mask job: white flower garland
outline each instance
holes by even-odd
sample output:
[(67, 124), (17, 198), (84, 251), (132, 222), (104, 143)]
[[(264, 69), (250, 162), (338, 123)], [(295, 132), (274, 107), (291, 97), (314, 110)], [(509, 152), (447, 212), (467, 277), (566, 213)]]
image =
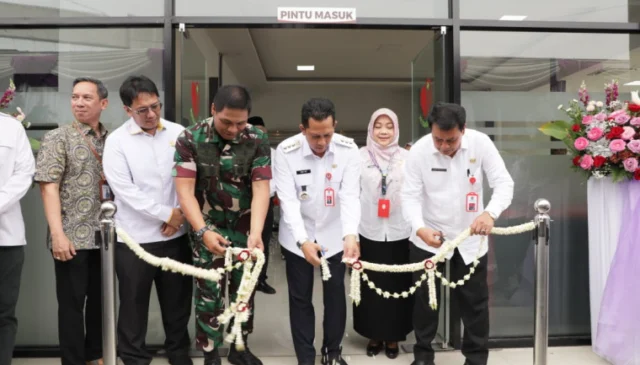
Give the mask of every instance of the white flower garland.
[(331, 277), (330, 268), (329, 270), (328, 262), (325, 257), (322, 257), (321, 260), (321, 264), (322, 280), (324, 281), (328, 281)]
[[(167, 258), (160, 258), (148, 253), (125, 232), (121, 228), (116, 228), (117, 234), (138, 257), (149, 264), (167, 271), (195, 277), (218, 283), (225, 271), (230, 272), (244, 265), (243, 276), (237, 294), (236, 301), (230, 304), (218, 318), (221, 324), (227, 324), (235, 317), (232, 330), (225, 340), (231, 343), (235, 342), (237, 351), (244, 351), (244, 343), (242, 333), (242, 324), (248, 322), (250, 314), (249, 300), (256, 287), (265, 259), (264, 253), (260, 249), (230, 248), (226, 249), (224, 267), (210, 270), (195, 267)], [(235, 255), (238, 261), (234, 266), (232, 262)], [(253, 255), (256, 261), (255, 266), (251, 259)]]
[[(344, 259), (343, 262), (348, 263), (352, 265), (352, 271), (350, 297), (357, 306), (361, 300), (360, 287), (360, 277), (367, 282), (369, 287), (377, 293), (385, 298), (406, 298), (417, 290), (424, 280), (428, 280), (429, 296), (429, 301), (430, 305), (434, 310), (437, 309), (437, 299), (435, 285), (435, 277), (440, 278), (443, 285), (446, 285), (454, 289), (458, 286), (464, 285), (470, 278), (479, 263), (480, 248), (478, 255), (474, 261), (469, 273), (456, 282), (450, 282), (437, 271), (437, 264), (445, 261), (447, 254), (459, 246), (464, 240), (470, 236), (470, 230), (468, 227), (454, 239), (450, 241), (445, 241), (438, 253), (432, 257), (421, 262), (402, 265), (395, 265), (377, 264), (363, 261)], [(425, 270), (425, 274), (421, 275), (421, 280), (417, 281), (409, 290), (401, 293), (391, 293), (378, 288), (374, 284), (363, 271), (364, 269), (377, 272), (402, 273), (406, 273)], [(533, 221), (516, 226), (504, 228), (494, 227), (490, 233), (498, 235), (511, 235), (518, 234), (534, 230), (536, 226)], [(484, 236), (481, 245), (481, 249), (485, 238)]]

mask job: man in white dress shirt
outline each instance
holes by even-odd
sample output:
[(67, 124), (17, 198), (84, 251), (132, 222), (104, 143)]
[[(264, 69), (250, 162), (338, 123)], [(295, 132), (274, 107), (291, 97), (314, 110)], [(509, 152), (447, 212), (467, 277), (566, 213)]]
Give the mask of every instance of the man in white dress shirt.
[[(495, 145), (486, 134), (466, 128), (466, 113), (463, 107), (455, 104), (439, 103), (434, 106), (428, 119), (431, 134), (424, 136), (413, 145), (406, 165), (402, 196), (403, 212), (406, 220), (411, 222), (412, 228), (411, 262), (421, 262), (437, 253), (442, 243), (441, 238), (452, 240), (466, 228), (470, 228), (472, 236), (465, 240), (455, 251), (446, 257), (451, 260), (451, 282), (458, 281), (466, 275), (476, 259), (480, 261), (469, 281), (452, 290), (460, 308), (464, 327), (462, 352), (466, 359), (465, 365), (486, 365), (488, 357), (489, 318), (487, 276), (487, 240), (480, 239), (490, 233), (495, 221), (512, 202), (514, 183)], [(430, 309), (427, 282), (417, 290), (413, 317), (414, 327), (417, 343), (414, 348), (415, 365), (434, 365), (434, 353), (431, 343), (436, 334), (438, 323), (438, 311)], [(483, 171), (493, 192), (489, 203), (484, 209), (483, 202)], [(414, 278), (418, 281), (421, 273), (416, 271)]]
[(281, 204), (282, 218), (279, 228), (279, 237), (286, 260), (286, 272), (289, 292), (290, 322), (295, 351), (300, 365), (314, 365), (316, 353), (314, 346), (315, 328), (316, 323), (312, 298), (314, 279), (314, 267), (319, 267), (321, 254), (325, 256), (331, 270), (331, 279), (323, 282), (324, 318), (324, 336), (321, 350), (323, 365), (347, 365), (341, 355), (341, 343), (346, 326), (345, 265), (341, 262), (343, 258), (357, 259), (359, 255), (359, 246), (356, 240), (360, 218), (360, 159), (359, 150), (353, 140), (335, 133), (335, 108), (331, 100), (315, 98), (306, 102), (302, 108), (301, 133), (287, 139), (278, 145), (276, 152), (275, 176), (277, 193)]
[(17, 331), (17, 320), (15, 316), (15, 310), (19, 295), (21, 274), (24, 261), (25, 229), (20, 203), (31, 185), (35, 170), (35, 160), (24, 128), (19, 121), (8, 115), (0, 113), (0, 124), (2, 128), (0, 135), (0, 364), (9, 365), (12, 361), (14, 344)]
[[(274, 215), (274, 197), (276, 192), (275, 183), (275, 179), (270, 179), (270, 200), (262, 234), (262, 238), (264, 246), (265, 262), (260, 275), (256, 289), (266, 294), (275, 294), (276, 290), (267, 283), (267, 274), (270, 252), (270, 243), (273, 231)], [(248, 119), (248, 123), (254, 126), (267, 134), (268, 132), (262, 117), (258, 116), (253, 116)], [(273, 171), (275, 150), (271, 147), (271, 165)]]
[[(106, 143), (104, 155), (104, 172), (108, 182), (114, 193), (118, 210), (115, 217), (117, 226), (125, 231), (148, 252), (159, 257), (167, 257), (183, 263), (191, 263), (191, 251), (172, 175), (176, 139), (185, 127), (160, 118), (162, 105), (156, 85), (145, 76), (131, 76), (120, 87), (120, 95), (126, 111), (131, 118), (111, 134)], [(193, 365), (189, 355), (190, 341), (187, 327), (191, 312), (192, 278), (153, 267), (140, 259), (123, 242), (116, 245), (116, 271), (119, 281), (118, 352), (125, 365), (149, 365), (153, 359), (145, 347), (151, 287), (155, 281), (166, 336), (165, 347), (171, 365)]]

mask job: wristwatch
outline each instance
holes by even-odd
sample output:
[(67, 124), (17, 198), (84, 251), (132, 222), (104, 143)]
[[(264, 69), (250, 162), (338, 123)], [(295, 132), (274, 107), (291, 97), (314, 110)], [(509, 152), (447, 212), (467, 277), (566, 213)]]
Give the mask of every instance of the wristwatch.
[(209, 227), (205, 225), (204, 227), (194, 233), (194, 235), (196, 239), (201, 241), (203, 239), (203, 235), (204, 235), (206, 231), (210, 231)]
[(309, 240), (306, 238), (302, 239), (304, 240), (298, 241), (297, 240), (296, 244), (299, 249), (302, 249), (302, 245)]

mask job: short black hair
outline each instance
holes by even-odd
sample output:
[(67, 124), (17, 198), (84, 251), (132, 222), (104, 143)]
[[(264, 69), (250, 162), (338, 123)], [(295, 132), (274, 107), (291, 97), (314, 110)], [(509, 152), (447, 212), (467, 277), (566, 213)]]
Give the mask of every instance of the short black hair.
[(152, 80), (147, 77), (143, 75), (137, 76), (130, 76), (124, 81), (119, 90), (120, 96), (122, 102), (125, 106), (130, 107), (139, 94), (146, 93), (153, 95), (160, 96), (156, 85)]
[(253, 116), (248, 119), (248, 123), (254, 126), (261, 126), (266, 127), (264, 121), (262, 117), (258, 116)]
[(324, 120), (330, 116), (333, 118), (333, 122), (335, 125), (336, 117), (336, 113), (335, 106), (331, 100), (324, 98), (312, 98), (303, 104), (302, 108), (301, 117), (301, 121), (304, 128), (309, 128), (309, 119), (311, 118), (315, 120), (320, 121)]
[(107, 99), (108, 97), (108, 91), (103, 82), (100, 80), (94, 78), (88, 77), (80, 77), (75, 79), (73, 83), (73, 87), (80, 83), (85, 82), (93, 83), (96, 87), (97, 89), (97, 93), (100, 99)]
[(218, 90), (214, 97), (213, 102), (216, 112), (220, 112), (225, 108), (244, 110), (251, 112), (252, 103), (250, 93), (246, 87), (239, 85), (225, 85)]
[(451, 103), (437, 102), (432, 108), (427, 120), (430, 128), (432, 128), (435, 123), (441, 130), (446, 131), (452, 130), (456, 127), (462, 131), (465, 129), (466, 123), (466, 110), (460, 105)]

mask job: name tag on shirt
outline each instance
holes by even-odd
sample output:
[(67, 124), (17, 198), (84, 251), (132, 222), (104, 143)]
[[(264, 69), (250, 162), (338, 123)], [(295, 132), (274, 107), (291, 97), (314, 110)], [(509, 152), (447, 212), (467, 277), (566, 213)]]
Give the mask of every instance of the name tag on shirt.
[(471, 192), (466, 195), (466, 212), (477, 212), (478, 210), (478, 194)]
[(383, 218), (389, 218), (390, 210), (390, 200), (386, 199), (379, 199), (378, 204), (378, 217)]
[(296, 171), (297, 176), (298, 175), (309, 174), (311, 173), (311, 170), (300, 170)]
[(434, 172), (445, 172), (448, 170), (445, 168), (432, 168), (431, 171)]

